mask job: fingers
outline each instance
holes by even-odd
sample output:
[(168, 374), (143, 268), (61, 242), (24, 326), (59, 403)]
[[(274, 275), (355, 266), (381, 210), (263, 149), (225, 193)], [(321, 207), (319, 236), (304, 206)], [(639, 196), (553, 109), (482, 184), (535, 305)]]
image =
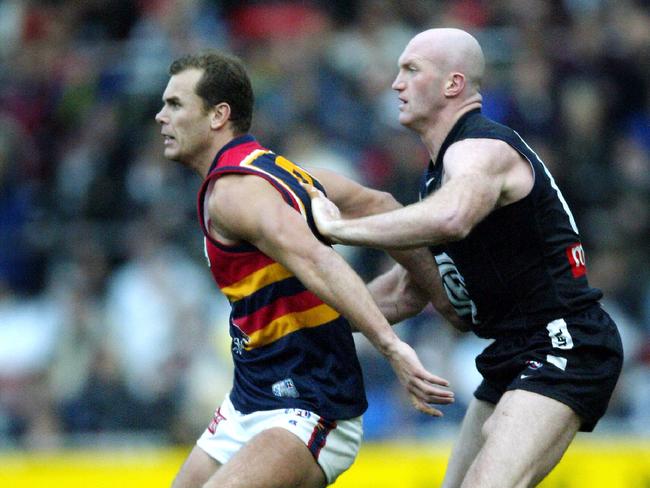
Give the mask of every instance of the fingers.
[(415, 407), (419, 410), (429, 414), (438, 416), (443, 414), (431, 406), (431, 404), (449, 404), (454, 402), (454, 393), (447, 389), (449, 381), (427, 371), (422, 365), (414, 350), (407, 343), (399, 342), (393, 350), (394, 355), (390, 356), (390, 360), (402, 383), (410, 394)]
[(335, 222), (341, 218), (340, 212), (337, 206), (326, 197), (324, 193), (310, 184), (301, 182), (301, 184), (308, 194), (311, 201), (311, 212), (319, 232), (332, 243), (338, 243), (338, 240), (333, 237), (331, 231)]
[(310, 183), (300, 182), (303, 187), (306, 191), (311, 199), (312, 199), (319, 197), (324, 196), (322, 192), (316, 188), (311, 184)]
[(443, 413), (439, 410), (424, 402), (419, 399), (413, 395), (410, 396), (412, 405), (419, 411), (430, 416), (441, 417), (443, 416)]
[(455, 397), (452, 391), (432, 386), (422, 380), (416, 380), (406, 386), (413, 406), (419, 411), (428, 415), (439, 417), (443, 417), (443, 412), (432, 405), (436, 404), (441, 405), (448, 405), (454, 403)]
[(415, 408), (419, 411), (432, 416), (441, 417), (443, 416), (443, 412), (434, 407), (433, 404), (447, 405), (453, 403), (455, 400), (453, 392), (447, 390), (435, 389), (431, 391), (425, 392), (421, 389), (408, 387), (411, 402)]
[(449, 381), (445, 379), (435, 375), (431, 373), (424, 369), (419, 377), (424, 382), (441, 386), (449, 387)]
[(455, 395), (451, 390), (440, 388), (424, 381), (419, 379), (415, 379), (407, 385), (407, 389), (411, 395), (413, 395), (420, 400), (426, 403), (443, 404), (452, 404), (455, 400)]

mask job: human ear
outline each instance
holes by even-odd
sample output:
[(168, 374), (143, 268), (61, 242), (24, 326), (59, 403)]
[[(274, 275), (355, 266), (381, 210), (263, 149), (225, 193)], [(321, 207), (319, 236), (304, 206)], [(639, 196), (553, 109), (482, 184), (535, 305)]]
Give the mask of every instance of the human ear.
[(212, 129), (219, 129), (223, 127), (228, 121), (230, 119), (231, 111), (230, 104), (223, 102), (216, 105), (211, 109), (211, 113), (210, 124)]
[(451, 97), (456, 96), (461, 93), (465, 86), (465, 76), (461, 73), (455, 72), (451, 73), (448, 79), (445, 84), (445, 89), (444, 91), (446, 96)]

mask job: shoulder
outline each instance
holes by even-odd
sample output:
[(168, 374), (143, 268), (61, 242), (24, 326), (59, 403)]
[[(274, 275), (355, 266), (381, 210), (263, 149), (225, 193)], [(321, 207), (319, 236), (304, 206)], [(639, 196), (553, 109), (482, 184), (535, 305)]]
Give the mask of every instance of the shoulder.
[(465, 139), (452, 144), (444, 155), (444, 170), (446, 179), (465, 176), (478, 177), (483, 184), (492, 186), (498, 190), (497, 206), (504, 206), (524, 198), (532, 189), (534, 182), (534, 176), (530, 165), (516, 149), (503, 140), (486, 138), (478, 138), (476, 139)]
[(474, 171), (478, 170), (493, 174), (503, 173), (507, 171), (516, 165), (521, 161), (521, 157), (517, 150), (503, 140), (488, 138), (468, 138), (456, 142), (451, 145), (444, 154), (443, 161), (446, 172), (465, 171), (470, 170)]
[(208, 187), (206, 198), (208, 210), (212, 218), (218, 218), (218, 220), (231, 220), (256, 215), (261, 215), (280, 206), (285, 206), (281, 196), (264, 178), (251, 174), (224, 174), (212, 182)]
[(290, 233), (290, 227), (295, 227), (297, 222), (304, 222), (299, 213), (286, 203), (279, 192), (263, 178), (253, 175), (227, 174), (216, 179), (207, 198), (208, 213), (212, 228), (220, 237), (226, 237), (231, 240), (245, 240), (259, 247), (264, 242), (275, 242), (279, 238)]

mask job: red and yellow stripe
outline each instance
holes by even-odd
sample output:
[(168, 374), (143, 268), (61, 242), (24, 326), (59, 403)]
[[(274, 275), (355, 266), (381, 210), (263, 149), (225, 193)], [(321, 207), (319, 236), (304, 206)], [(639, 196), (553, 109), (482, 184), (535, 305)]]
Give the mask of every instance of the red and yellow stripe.
[(249, 350), (267, 345), (278, 340), (287, 335), (299, 330), (316, 327), (332, 321), (340, 317), (339, 313), (326, 304), (322, 303), (320, 305), (304, 311), (290, 313), (279, 317), (270, 322), (260, 329), (248, 335), (249, 339), (246, 345), (246, 349)]
[(260, 289), (271, 284), (293, 276), (293, 274), (282, 265), (271, 260), (271, 264), (265, 266), (252, 272), (246, 276), (228, 286), (221, 287), (221, 290), (231, 303), (242, 299), (250, 295)]

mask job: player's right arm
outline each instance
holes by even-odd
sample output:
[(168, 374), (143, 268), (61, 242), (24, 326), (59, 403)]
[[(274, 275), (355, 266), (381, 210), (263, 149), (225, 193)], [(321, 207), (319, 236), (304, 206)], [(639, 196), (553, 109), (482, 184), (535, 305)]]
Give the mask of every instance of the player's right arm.
[(495, 139), (467, 139), (453, 143), (445, 152), (443, 180), (441, 187), (432, 194), (418, 202), (391, 211), (354, 218), (344, 218), (336, 213), (334, 204), (313, 188), (310, 192), (312, 199), (312, 213), (320, 232), (334, 243), (365, 246), (381, 249), (409, 249), (461, 240), (481, 221), (496, 208), (518, 201), (530, 192), (534, 182), (531, 167), (517, 151), (505, 142)]

